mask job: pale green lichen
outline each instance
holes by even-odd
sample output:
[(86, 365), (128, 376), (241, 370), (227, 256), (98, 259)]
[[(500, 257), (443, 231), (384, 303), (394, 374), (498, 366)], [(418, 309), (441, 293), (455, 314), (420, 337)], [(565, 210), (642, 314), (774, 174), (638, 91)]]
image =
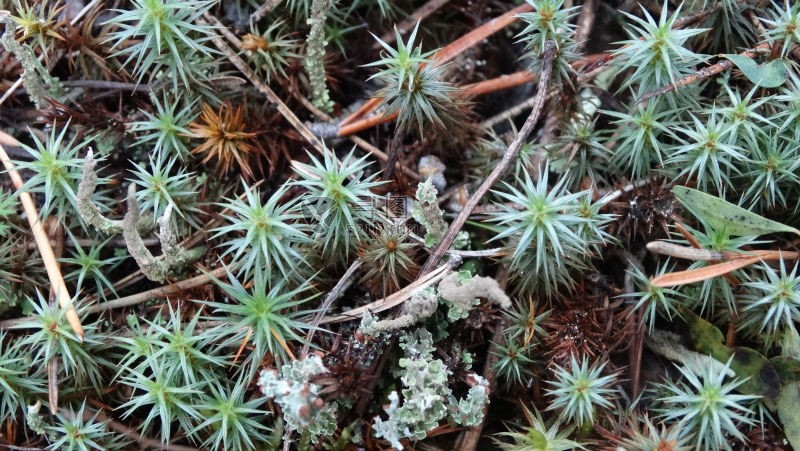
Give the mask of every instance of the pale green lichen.
[(461, 231), (457, 233), (456, 237), (453, 242), (452, 248), (457, 249), (467, 249), (471, 242), (469, 232), (465, 231)]
[[(77, 199), (77, 203), (78, 211), (82, 219), (89, 225), (106, 234), (122, 234), (122, 220), (112, 220), (104, 217), (100, 209), (94, 202), (92, 198), (95, 192), (97, 183), (97, 177), (96, 168), (97, 162), (94, 158), (93, 151), (90, 149), (85, 157), (81, 180), (78, 188)], [(142, 220), (138, 226), (140, 233), (148, 233), (152, 228), (149, 223), (151, 218), (148, 217), (146, 220)]]
[(438, 303), (438, 297), (434, 287), (428, 287), (414, 293), (403, 305), (402, 314), (396, 318), (392, 319), (379, 320), (368, 311), (364, 315), (359, 329), (363, 334), (371, 336), (376, 336), (381, 333), (399, 329), (409, 327), (431, 316), (436, 310)]
[[(485, 408), (489, 401), (489, 381), (477, 374), (473, 373), (467, 377), (467, 382), (471, 387), (468, 392), (466, 398), (457, 400), (457, 404), (450, 403), (450, 417), (452, 421), (466, 427), (475, 427), (482, 423), (485, 412)], [(451, 396), (451, 401), (456, 400)]]
[(402, 391), (403, 400), (402, 405), (397, 391), (392, 391), (389, 396), (389, 405), (384, 409), (388, 416), (387, 421), (375, 416), (373, 428), (376, 437), (385, 438), (395, 449), (403, 450), (402, 439), (423, 440), (447, 415), (452, 422), (466, 426), (474, 426), (482, 422), (485, 408), (489, 400), (488, 381), (475, 374), (470, 375), (467, 380), (471, 387), (466, 398), (457, 400), (446, 384), (450, 373), (442, 360), (433, 358), (433, 337), (427, 330), (420, 328), (413, 333), (401, 337), (400, 345), (406, 356), (398, 361), (402, 371), (401, 381), (404, 387)]
[(446, 232), (448, 227), (447, 223), (443, 220), (443, 211), (439, 208), (437, 200), (437, 190), (431, 181), (428, 180), (419, 184), (416, 193), (416, 199), (413, 204), (412, 211), (412, 217), (425, 228), (426, 232), (424, 239), (426, 247), (431, 247), (437, 244), (442, 238)]
[(511, 307), (511, 301), (499, 285), (496, 280), (489, 277), (472, 276), (469, 271), (460, 271), (447, 275), (438, 285), (441, 298), (449, 305), (448, 319), (452, 322), (466, 317), (471, 309), (479, 304), (479, 298), (485, 298), (491, 302), (496, 304), (502, 309), (507, 309)]
[(312, 101), (315, 106), (327, 112), (331, 112), (333, 105), (326, 83), (326, 79), (324, 63), (325, 49), (327, 42), (325, 38), (325, 20), (331, 6), (330, 0), (314, 0), (311, 7), (311, 15), (308, 22), (311, 27), (307, 39), (307, 50), (304, 62), (308, 76), (310, 85), (312, 92)]
[[(38, 110), (45, 109), (48, 105), (46, 97), (59, 98), (63, 90), (58, 78), (51, 76), (48, 71), (36, 57), (32, 49), (26, 44), (21, 44), (16, 41), (15, 36), (16, 25), (7, 12), (0, 12), (0, 22), (4, 27), (4, 32), (0, 38), (0, 44), (17, 58), (23, 70), (21, 76), (23, 85), (28, 95)], [(50, 88), (46, 88), (45, 84), (49, 84)]]
[(376, 336), (382, 333), (412, 326), (430, 317), (435, 313), (440, 299), (448, 306), (448, 321), (453, 322), (467, 317), (470, 310), (481, 303), (479, 298), (484, 298), (497, 305), (502, 309), (507, 309), (511, 307), (510, 299), (495, 280), (489, 277), (474, 276), (468, 271), (460, 271), (446, 275), (436, 287), (429, 287), (415, 292), (403, 305), (400, 316), (392, 319), (379, 320), (369, 312), (365, 313), (359, 329), (365, 335)]
[(177, 237), (169, 226), (172, 204), (168, 206), (163, 216), (158, 219), (159, 229), (159, 238), (163, 255), (156, 257), (147, 249), (137, 227), (140, 221), (140, 208), (135, 196), (135, 185), (129, 185), (127, 202), (128, 210), (122, 221), (122, 234), (130, 254), (136, 261), (144, 275), (149, 279), (163, 283), (175, 268), (180, 268), (202, 256), (205, 251), (203, 247), (196, 249), (186, 250), (178, 244)]
[(326, 403), (319, 395), (322, 386), (309, 382), (312, 378), (329, 372), (319, 356), (312, 355), (302, 360), (296, 360), (282, 367), (280, 376), (276, 370), (263, 370), (260, 375), (258, 384), (263, 394), (272, 399), (280, 406), (286, 423), (290, 429), (309, 435), (311, 443), (317, 443), (320, 438), (331, 436), (336, 430), (336, 403)]
[(36, 433), (43, 436), (46, 432), (47, 423), (45, 422), (43, 417), (40, 412), (42, 405), (41, 401), (37, 401), (34, 405), (27, 406), (26, 418), (26, 422), (29, 429)]

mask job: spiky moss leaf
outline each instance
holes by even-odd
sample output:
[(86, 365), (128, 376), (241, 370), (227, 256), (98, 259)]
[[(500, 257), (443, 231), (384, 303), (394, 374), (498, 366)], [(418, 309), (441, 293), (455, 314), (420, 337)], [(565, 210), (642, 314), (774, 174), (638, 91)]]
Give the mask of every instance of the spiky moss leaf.
[(607, 362), (594, 362), (590, 367), (588, 359), (584, 356), (579, 363), (575, 355), (571, 355), (570, 365), (566, 367), (556, 366), (554, 373), (554, 380), (548, 382), (553, 388), (547, 390), (547, 394), (552, 400), (547, 410), (559, 410), (559, 418), (580, 428), (589, 428), (594, 422), (599, 410), (614, 408), (611, 400), (617, 395), (614, 386), (617, 380), (618, 372), (601, 376), (603, 370)]
[(667, 396), (659, 397), (658, 402), (664, 406), (658, 408), (661, 417), (666, 422), (678, 423), (683, 430), (683, 436), (691, 436), (696, 449), (721, 449), (732, 450), (731, 442), (747, 443), (747, 438), (743, 432), (755, 425), (754, 411), (747, 406), (760, 397), (738, 393), (743, 380), (738, 377), (725, 381), (730, 359), (725, 366), (725, 370), (719, 371), (707, 366), (699, 377), (689, 369), (681, 366), (677, 368), (681, 375), (680, 382), (667, 381), (659, 386)]
[[(692, 37), (706, 32), (709, 29), (695, 28), (678, 28), (676, 24), (681, 12), (679, 7), (669, 16), (669, 2), (663, 2), (660, 17), (654, 18), (644, 6), (640, 5), (644, 17), (641, 18), (629, 13), (621, 12), (627, 18), (627, 33), (630, 39), (618, 42), (620, 46), (613, 52), (618, 56), (617, 63), (622, 70), (632, 69), (632, 73), (626, 77), (623, 88), (631, 87), (638, 84), (638, 95), (657, 89), (695, 71), (693, 65), (706, 61), (707, 57), (684, 47)], [(678, 90), (665, 96), (671, 106), (677, 106), (676, 99), (688, 100), (686, 92)]]
[[(192, 58), (199, 54), (210, 56), (220, 53), (206, 44), (216, 36), (213, 26), (195, 23), (198, 18), (215, 6), (216, 1), (210, 0), (134, 0), (130, 9), (114, 9), (115, 16), (102, 24), (115, 26), (116, 30), (110, 33), (104, 43), (113, 42), (111, 49), (114, 56), (126, 57), (122, 65), (127, 68), (133, 63), (133, 74), (139, 83), (143, 81), (148, 73), (154, 76), (162, 69), (171, 79), (174, 91), (179, 90), (179, 83), (188, 90), (192, 89), (192, 84), (205, 81), (204, 65), (198, 63)], [(131, 41), (132, 45), (122, 45)]]
[(15, 160), (14, 164), (19, 171), (30, 170), (32, 174), (19, 190), (31, 193), (40, 193), (43, 197), (43, 204), (40, 212), (43, 218), (55, 213), (60, 219), (65, 219), (70, 213), (78, 210), (76, 187), (81, 177), (81, 168), (83, 160), (77, 156), (88, 143), (88, 141), (76, 143), (76, 135), (65, 141), (65, 138), (70, 127), (69, 122), (57, 132), (57, 127), (54, 123), (49, 136), (43, 142), (32, 131), (30, 135), (34, 143), (33, 147), (20, 143), (21, 149), (29, 155), (25, 160)]
[(320, 158), (308, 152), (310, 164), (296, 162), (293, 166), (299, 178), (289, 186), (303, 187), (307, 191), (298, 198), (298, 211), (312, 228), (313, 247), (321, 251), (322, 258), (331, 263), (342, 263), (355, 251), (357, 246), (369, 238), (366, 230), (374, 230), (376, 221), (372, 209), (376, 203), (377, 195), (371, 191), (386, 182), (376, 180), (377, 174), (367, 175), (366, 172), (371, 164), (368, 160), (368, 155), (358, 158), (354, 155), (355, 147), (340, 161), (332, 151), (327, 151)]
[(386, 85), (376, 93), (383, 98), (382, 106), (385, 110), (384, 115), (398, 114), (397, 130), (403, 133), (411, 131), (416, 127), (421, 137), (426, 126), (431, 125), (443, 132), (465, 122), (457, 99), (460, 90), (446, 79), (448, 64), (437, 65), (432, 63), (432, 58), (437, 50), (423, 52), (421, 45), (414, 47), (420, 21), (418, 22), (406, 41), (403, 41), (398, 30), (395, 28), (397, 49), (373, 35), (383, 49), (380, 60), (364, 65), (364, 67), (383, 67), (379, 72), (369, 77), (368, 81), (376, 78)]
[(259, 190), (243, 182), (245, 199), (236, 198), (226, 199), (226, 203), (217, 204), (222, 208), (230, 210), (232, 214), (222, 214), (229, 224), (210, 230), (214, 233), (211, 239), (227, 235), (225, 242), (219, 246), (227, 248), (221, 256), (231, 255), (236, 265), (241, 264), (237, 273), (249, 276), (256, 272), (263, 272), (272, 281), (279, 281), (287, 275), (296, 279), (301, 271), (307, 269), (308, 264), (295, 247), (310, 242), (306, 234), (307, 227), (298, 223), (303, 216), (291, 210), (297, 200), (281, 203), (281, 199), (289, 187), (284, 184), (263, 203)]
[(777, 407), (778, 413), (783, 426), (783, 431), (787, 439), (794, 449), (800, 449), (800, 411), (797, 407), (800, 403), (800, 382), (793, 382), (783, 388)]
[(256, 272), (252, 281), (242, 284), (233, 273), (228, 272), (229, 285), (214, 278), (212, 279), (230, 299), (231, 303), (208, 302), (207, 305), (215, 309), (216, 318), (231, 325), (231, 335), (226, 344), (239, 346), (248, 330), (252, 331), (253, 351), (247, 355), (245, 362), (241, 367), (250, 377), (254, 376), (260, 365), (261, 359), (269, 352), (274, 358), (278, 366), (289, 360), (288, 344), (292, 342), (306, 344), (304, 336), (305, 331), (316, 328), (307, 322), (306, 316), (315, 313), (315, 310), (304, 310), (300, 308), (317, 296), (307, 294), (311, 287), (309, 281), (304, 281), (293, 290), (287, 287), (290, 281), (285, 278), (277, 282), (271, 282), (263, 272)]
[(800, 43), (800, 4), (794, 1), (784, 0), (782, 7), (776, 2), (775, 8), (768, 12), (768, 18), (759, 18), (765, 24), (767, 29), (764, 34), (766, 42), (778, 44), (782, 41), (781, 52), (782, 57), (787, 56), (796, 43)]
[(739, 392), (747, 394), (755, 394), (763, 396), (765, 404), (774, 409), (780, 393), (781, 379), (776, 369), (764, 355), (752, 349), (744, 347), (738, 347), (730, 348), (724, 345), (725, 339), (721, 331), (715, 326), (688, 309), (683, 309), (683, 315), (687, 328), (687, 336), (692, 347), (698, 352), (709, 355), (723, 363), (727, 362), (733, 356), (730, 367), (740, 379), (749, 378), (739, 386)]
[(512, 439), (513, 443), (507, 443), (497, 439), (493, 439), (500, 449), (508, 451), (561, 451), (577, 449), (586, 449), (579, 443), (568, 439), (575, 428), (571, 426), (562, 426), (559, 420), (545, 423), (540, 412), (534, 408), (532, 412), (523, 404), (524, 415), (530, 425), (516, 432), (503, 432), (496, 435), (500, 437), (507, 437)]

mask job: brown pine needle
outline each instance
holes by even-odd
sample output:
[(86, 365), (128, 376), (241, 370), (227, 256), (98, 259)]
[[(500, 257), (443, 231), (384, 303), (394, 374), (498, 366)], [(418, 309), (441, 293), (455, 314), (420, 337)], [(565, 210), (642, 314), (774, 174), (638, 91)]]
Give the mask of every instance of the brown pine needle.
[(698, 240), (681, 224), (679, 222), (675, 222), (674, 225), (678, 230), (694, 248), (700, 249), (702, 247)]
[(694, 283), (719, 276), (726, 276), (731, 272), (761, 261), (792, 260), (800, 259), (800, 252), (773, 250), (763, 250), (747, 252), (722, 252), (705, 249), (700, 249), (681, 246), (661, 241), (655, 241), (647, 244), (647, 249), (653, 253), (697, 261), (722, 261), (705, 267), (667, 273), (654, 278), (651, 282), (655, 287), (669, 287)]
[(233, 360), (233, 365), (235, 365), (244, 349), (249, 342), (252, 336), (253, 331), (253, 327), (248, 327), (248, 330), (244, 340), (238, 349), (238, 350)]
[(763, 256), (751, 256), (753, 257), (732, 260), (695, 269), (674, 272), (661, 275), (651, 280), (652, 285), (656, 287), (669, 287), (689, 284), (706, 280), (714, 277), (721, 276), (763, 260)]
[[(533, 8), (529, 3), (522, 4), (488, 21), (441, 48), (433, 57), (433, 63), (436, 67), (452, 60), (465, 51), (484, 41), (490, 36), (500, 31), (515, 22), (518, 14), (530, 12)], [(339, 125), (343, 127), (361, 118), (377, 109), (384, 99), (378, 97), (373, 97), (342, 121)], [(359, 122), (359, 126), (368, 128), (375, 125), (393, 120), (387, 116), (376, 115)], [(354, 128), (340, 130), (338, 136), (346, 136), (362, 129)], [(373, 122), (385, 118), (384, 122)]]
[(270, 331), (273, 336), (279, 343), (284, 349), (289, 357), (293, 360), (296, 360), (296, 357), (288, 346), (285, 341), (275, 330), (276, 329), (270, 329)]

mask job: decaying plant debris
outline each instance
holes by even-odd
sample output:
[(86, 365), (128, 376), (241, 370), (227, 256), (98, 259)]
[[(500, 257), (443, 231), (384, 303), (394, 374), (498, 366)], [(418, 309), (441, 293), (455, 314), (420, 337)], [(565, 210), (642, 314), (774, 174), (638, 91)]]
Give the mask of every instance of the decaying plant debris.
[(800, 3), (781, 0), (600, 1), (596, 0), (355, 0), (0, 0), (0, 158), (6, 171), (0, 175), (0, 447), (29, 450), (494, 449), (523, 450), (609, 449), (790, 449), (800, 446), (800, 248)]

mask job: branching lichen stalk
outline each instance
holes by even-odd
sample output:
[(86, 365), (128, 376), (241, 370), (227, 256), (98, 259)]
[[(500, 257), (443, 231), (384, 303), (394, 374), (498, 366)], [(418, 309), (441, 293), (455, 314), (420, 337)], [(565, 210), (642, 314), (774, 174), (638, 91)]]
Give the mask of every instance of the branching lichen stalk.
[(325, 39), (325, 30), (324, 28), (325, 20), (330, 8), (330, 0), (314, 0), (311, 9), (311, 17), (307, 20), (311, 27), (307, 40), (307, 48), (305, 64), (312, 92), (312, 101), (315, 106), (327, 112), (331, 111), (333, 104), (326, 83), (326, 78), (324, 65), (325, 47), (327, 43)]
[(95, 191), (97, 182), (96, 166), (97, 162), (93, 159), (93, 151), (89, 150), (85, 158), (81, 181), (78, 188), (77, 199), (78, 210), (81, 217), (86, 223), (94, 227), (98, 230), (106, 234), (117, 234), (122, 232), (122, 222), (109, 219), (103, 216), (99, 207), (92, 201), (92, 197)]
[[(47, 70), (36, 57), (33, 51), (28, 45), (18, 43), (15, 39), (16, 26), (7, 12), (0, 12), (0, 22), (4, 27), (4, 31), (0, 39), (0, 44), (9, 52), (15, 55), (23, 70), (21, 77), (26, 91), (37, 109), (44, 109), (48, 104), (46, 97), (55, 97), (60, 88), (59, 80), (51, 76)], [(48, 91), (44, 83), (49, 83), (51, 87)]]
[(145, 276), (152, 281), (164, 282), (173, 268), (181, 267), (203, 255), (204, 248), (187, 250), (180, 246), (176, 236), (170, 228), (169, 223), (173, 205), (169, 205), (163, 215), (157, 221), (159, 228), (159, 238), (163, 255), (156, 258), (147, 248), (141, 236), (149, 228), (148, 221), (142, 221), (140, 207), (136, 199), (136, 184), (129, 185), (127, 200), (128, 211), (122, 220), (112, 220), (103, 216), (98, 206), (93, 203), (92, 198), (97, 184), (97, 175), (95, 171), (96, 164), (91, 149), (86, 155), (83, 171), (83, 177), (78, 189), (78, 212), (86, 223), (107, 234), (116, 233), (122, 234), (130, 254), (137, 263)]

